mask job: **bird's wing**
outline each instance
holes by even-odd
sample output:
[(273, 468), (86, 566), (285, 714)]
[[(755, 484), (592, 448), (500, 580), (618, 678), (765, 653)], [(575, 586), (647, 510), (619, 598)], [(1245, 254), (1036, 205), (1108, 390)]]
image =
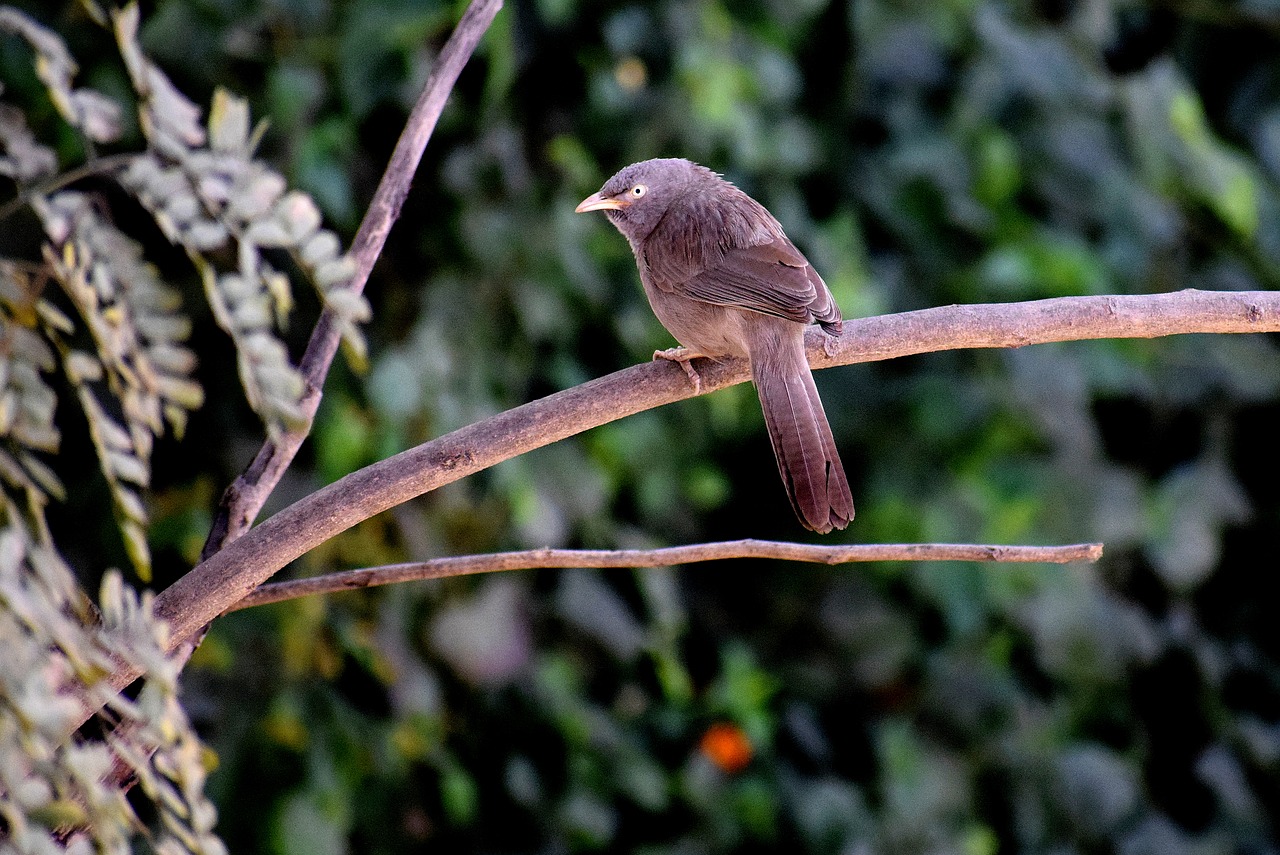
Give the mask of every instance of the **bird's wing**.
[[(736, 307), (807, 323), (814, 319), (810, 308), (819, 294), (814, 280), (818, 277), (809, 264), (787, 239), (782, 238), (766, 244), (728, 249), (720, 260), (679, 285), (676, 290), (694, 299), (713, 304)], [(816, 284), (826, 291), (819, 278)]]
[(645, 264), (649, 278), (659, 289), (715, 305), (730, 306), (802, 322), (839, 320), (839, 313), (823, 280), (784, 234), (775, 219), (743, 193), (734, 205), (689, 205), (689, 209), (665, 217), (646, 240)]

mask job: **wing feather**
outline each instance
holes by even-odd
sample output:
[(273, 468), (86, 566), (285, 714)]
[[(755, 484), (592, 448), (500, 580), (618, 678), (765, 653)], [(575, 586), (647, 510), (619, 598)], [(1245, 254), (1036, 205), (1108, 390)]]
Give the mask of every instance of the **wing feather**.
[(760, 204), (727, 183), (727, 191), (711, 194), (694, 192), (672, 206), (644, 242), (643, 262), (652, 283), (661, 290), (715, 305), (730, 306), (806, 323), (816, 320), (829, 324), (839, 320), (839, 312), (823, 280), (784, 233), (777, 221)]

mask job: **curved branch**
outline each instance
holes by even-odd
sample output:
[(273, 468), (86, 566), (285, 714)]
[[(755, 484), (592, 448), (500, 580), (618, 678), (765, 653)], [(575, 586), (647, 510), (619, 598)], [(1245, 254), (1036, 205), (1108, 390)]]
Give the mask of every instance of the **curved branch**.
[(480, 555), (467, 555), (339, 572), (316, 577), (265, 584), (227, 610), (231, 611), (308, 596), (406, 582), (512, 570), (566, 568), (641, 568), (743, 558), (759, 558), (832, 565), (860, 562), (891, 561), (963, 561), (1009, 563), (1046, 563), (1063, 564), (1078, 561), (1097, 562), (1103, 553), (1102, 543), (1055, 546), (1020, 546), (934, 543), (912, 544), (815, 545), (747, 539), (736, 541), (710, 543), (645, 550), (597, 550), (541, 549)]
[[(356, 272), (347, 288), (361, 293), (411, 187), (419, 162), (459, 75), (501, 7), (504, 0), (472, 0), (439, 55), (404, 128), (349, 250), (356, 263)], [(266, 441), (248, 467), (225, 491), (201, 555), (205, 560), (245, 532), (249, 528), (309, 434), (311, 422), (319, 406), (322, 387), (338, 348), (340, 333), (331, 310), (325, 308), (317, 322), (299, 366), (306, 383), (306, 392), (300, 404), (308, 423), (306, 427), (283, 432), (280, 436)]]
[[(639, 365), (509, 410), (356, 471), (285, 509), (192, 570), (156, 598), (156, 614), (169, 622), (175, 644), (239, 601), (286, 564), (323, 541), (384, 510), (520, 454), (637, 412), (694, 396), (680, 367), (657, 361)], [(809, 339), (809, 360), (817, 368), (949, 349), (1006, 347), (1065, 340), (1162, 336), (1171, 334), (1280, 331), (1280, 292), (1206, 292), (1189, 290), (1169, 294), (1062, 298), (1022, 303), (952, 306), (846, 321), (842, 336), (831, 341), (815, 330)], [(746, 380), (749, 372), (743, 361), (699, 362), (698, 369), (706, 393)]]
[[(631, 414), (690, 397), (694, 394), (681, 368), (663, 361), (634, 366), (485, 419), (355, 472), (284, 509), (189, 572), (155, 599), (155, 613), (170, 623), (172, 648), (243, 598), (282, 567), (321, 542), (384, 510), (515, 456)], [(1145, 338), (1184, 333), (1280, 332), (1280, 292), (1208, 292), (1188, 290), (1169, 294), (1063, 298), (1021, 303), (953, 306), (847, 321), (839, 339), (825, 341), (816, 328), (808, 341), (811, 364), (820, 368), (958, 348), (1018, 347), (1034, 343), (1105, 338)], [(749, 371), (744, 362), (698, 362), (704, 393), (747, 380)], [(117, 674), (112, 682), (127, 685), (129, 675)]]

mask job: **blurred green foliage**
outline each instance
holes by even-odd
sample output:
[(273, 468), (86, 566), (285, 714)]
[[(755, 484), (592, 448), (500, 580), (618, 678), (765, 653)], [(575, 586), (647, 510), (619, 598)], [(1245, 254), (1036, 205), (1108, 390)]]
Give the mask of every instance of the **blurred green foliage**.
[[(860, 507), (848, 541), (1107, 542), (1098, 567), (891, 566), (818, 568), (752, 562), (629, 573), (545, 572), (398, 587), (255, 609), (220, 620), (187, 673), (187, 703), (222, 760), (211, 784), (233, 852), (568, 851), (898, 853), (1270, 853), (1280, 846), (1280, 649), (1270, 623), (1280, 506), (1275, 449), (1280, 429), (1280, 358), (1273, 338), (1221, 336), (1060, 344), (1007, 352), (945, 353), (823, 372), (818, 378)], [(510, 0), (460, 81), (368, 293), (375, 309), (368, 376), (334, 370), (311, 450), (279, 492), (281, 503), (376, 458), (522, 402), (628, 365), (671, 343), (643, 301), (627, 246), (601, 219), (574, 216), (572, 207), (618, 167), (649, 156), (684, 155), (720, 170), (769, 206), (823, 274), (849, 317), (942, 304), (1170, 290), (1275, 288), (1280, 276), (1280, 8), (1272, 3), (1109, 0), (797, 0), (624, 2)], [(299, 574), (436, 555), (544, 545), (643, 546), (749, 536), (797, 539), (751, 388), (741, 387), (627, 419), (520, 458), (361, 526), (299, 562)], [(262, 150), (350, 233), (460, 4), (401, 0), (164, 0), (145, 10), (147, 50), (199, 102), (221, 84), (241, 93), (272, 123)], [(207, 416), (193, 420), (186, 443), (157, 449), (157, 570), (178, 573), (198, 550), (211, 498), (257, 443), (258, 429), (236, 401), (228, 349), (211, 338), (200, 347)], [(71, 39), (91, 83), (109, 92), (121, 73), (70, 4), (47, 22)], [(698, 749), (704, 732), (722, 721), (737, 725), (755, 750), (745, 770), (729, 774)], [(68, 556), (91, 573), (111, 557), (111, 530), (84, 531)], [(21, 71), (0, 49), (7, 94), (21, 90)], [(59, 474), (84, 464), (71, 437)], [(76, 490), (59, 524), (74, 528)]]

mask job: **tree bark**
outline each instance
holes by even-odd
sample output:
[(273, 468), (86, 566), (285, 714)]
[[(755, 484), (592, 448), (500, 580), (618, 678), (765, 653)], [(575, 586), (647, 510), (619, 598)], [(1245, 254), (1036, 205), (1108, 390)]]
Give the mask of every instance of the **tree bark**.
[[(156, 615), (169, 622), (173, 647), (245, 597), (282, 567), (327, 539), (384, 510), (523, 453), (638, 412), (694, 396), (694, 390), (681, 368), (664, 361), (634, 366), (495, 415), (350, 474), (281, 511), (200, 564), (155, 598)], [(814, 329), (807, 340), (809, 361), (816, 369), (950, 349), (1016, 347), (1038, 343), (1107, 338), (1145, 338), (1188, 333), (1280, 332), (1280, 292), (1210, 292), (1186, 290), (1174, 293), (1133, 296), (1070, 297), (1019, 303), (952, 306), (846, 321), (843, 334), (834, 340)], [(705, 394), (748, 379), (749, 369), (743, 361), (696, 361)]]

